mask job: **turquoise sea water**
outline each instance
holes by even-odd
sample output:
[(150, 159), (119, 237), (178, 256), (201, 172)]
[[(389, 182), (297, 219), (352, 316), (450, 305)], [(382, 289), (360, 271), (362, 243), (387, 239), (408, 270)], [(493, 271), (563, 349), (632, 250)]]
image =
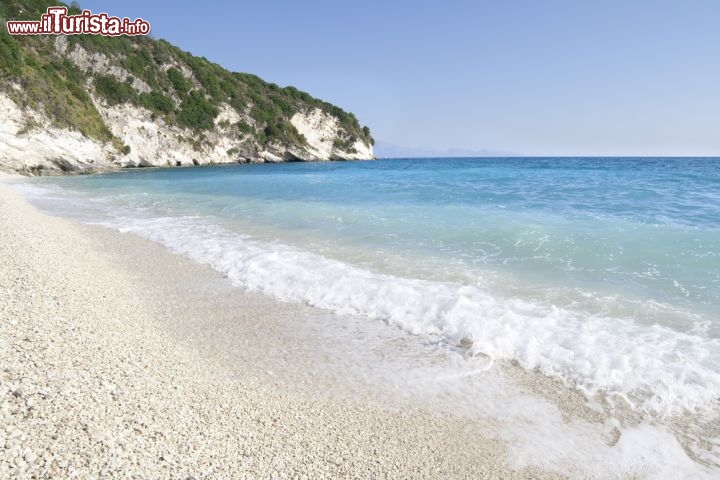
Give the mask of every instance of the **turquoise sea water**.
[(566, 380), (589, 394), (600, 392), (623, 399), (634, 408), (663, 415), (710, 406), (720, 398), (720, 159), (526, 158), (482, 159), (403, 159), (368, 162), (267, 164), (181, 169), (134, 170), (99, 176), (38, 179), (27, 190), (48, 208), (60, 208), (85, 221), (107, 225), (161, 242), (172, 250), (214, 267), (239, 285), (290, 301), (299, 301), (333, 311), (364, 316), (370, 322), (386, 322), (437, 343), (469, 346), (471, 354), (514, 361)]

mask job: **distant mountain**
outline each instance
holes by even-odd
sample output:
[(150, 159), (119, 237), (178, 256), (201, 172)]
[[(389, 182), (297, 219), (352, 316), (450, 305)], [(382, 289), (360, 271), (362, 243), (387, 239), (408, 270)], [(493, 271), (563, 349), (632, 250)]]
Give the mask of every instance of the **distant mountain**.
[(374, 153), (377, 158), (406, 158), (429, 157), (505, 157), (520, 156), (516, 152), (496, 150), (480, 149), (479, 150), (454, 148), (448, 149), (441, 149), (418, 147), (404, 147), (381, 141), (376, 141), (374, 148)]

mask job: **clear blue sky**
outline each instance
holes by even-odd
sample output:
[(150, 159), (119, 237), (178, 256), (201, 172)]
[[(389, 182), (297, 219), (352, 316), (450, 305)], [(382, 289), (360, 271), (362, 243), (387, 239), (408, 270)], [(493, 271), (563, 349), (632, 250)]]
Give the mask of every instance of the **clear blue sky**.
[(355, 113), (362, 123), (370, 126), (376, 139), (405, 146), (507, 150), (532, 155), (720, 155), (720, 0), (491, 1), (258, 1), (211, 1), (171, 2), (128, 0), (121, 2), (87, 0), (79, 4), (94, 11), (149, 20), (154, 35), (233, 70), (253, 73), (283, 86), (293, 85)]

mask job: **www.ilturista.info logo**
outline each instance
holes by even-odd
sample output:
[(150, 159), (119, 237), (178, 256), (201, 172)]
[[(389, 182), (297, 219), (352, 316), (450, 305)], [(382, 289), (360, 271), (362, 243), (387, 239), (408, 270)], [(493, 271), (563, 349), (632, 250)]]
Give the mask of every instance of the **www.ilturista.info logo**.
[(110, 17), (106, 13), (94, 14), (89, 10), (85, 10), (79, 15), (67, 15), (67, 7), (56, 6), (47, 8), (47, 13), (42, 15), (40, 21), (7, 21), (7, 31), (12, 35), (30, 35), (53, 34), (57, 35), (86, 34), (92, 34), (108, 36), (131, 35), (147, 35), (150, 31), (150, 24), (141, 18), (131, 21), (127, 18)]

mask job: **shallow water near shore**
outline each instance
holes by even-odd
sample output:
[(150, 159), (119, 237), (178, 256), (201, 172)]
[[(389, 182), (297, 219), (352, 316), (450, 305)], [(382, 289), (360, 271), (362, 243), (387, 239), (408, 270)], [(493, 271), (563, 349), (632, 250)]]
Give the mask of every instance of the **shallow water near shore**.
[(509, 465), (516, 469), (536, 467), (572, 478), (625, 478), (628, 474), (644, 478), (712, 478), (712, 471), (692, 462), (682, 448), (698, 449), (697, 441), (678, 435), (686, 443), (681, 446), (667, 425), (650, 425), (635, 418), (615, 418), (587, 405), (582, 395), (542, 375), (529, 372), (511, 364), (488, 368), (486, 361), (466, 356), (462, 349), (430, 343), (380, 323), (368, 324), (363, 317), (327, 313), (298, 303), (277, 302), (264, 295), (240, 290), (202, 265), (177, 260), (157, 246), (133, 235), (120, 235), (110, 230), (89, 227), (89, 234), (112, 252), (112, 257), (122, 267), (157, 286), (152, 293), (159, 299), (158, 313), (166, 316), (178, 341), (188, 342), (229, 373), (236, 372), (240, 378), (251, 376), (285, 394), (298, 391), (323, 400), (329, 397), (360, 404), (373, 403), (395, 411), (410, 412), (416, 408), (428, 409), (440, 415), (462, 416), (482, 437), (503, 440)]
[[(20, 187), (44, 210), (145, 237), (223, 274), (235, 285), (283, 300), (308, 304), (333, 313), (312, 317), (331, 346), (342, 351), (355, 376), (390, 385), (468, 415), (481, 415), (523, 424), (522, 434), (503, 428), (520, 464), (548, 457), (548, 449), (533, 447), (540, 438), (557, 437), (554, 453), (563, 441), (577, 450), (571, 457), (554, 459), (559, 464), (576, 461), (599, 448), (588, 439), (616, 442), (630, 456), (634, 437), (666, 446), (670, 460), (678, 452), (669, 431), (691, 412), (693, 426), (707, 421), (696, 440), (681, 438), (696, 460), (717, 467), (718, 439), (712, 435), (720, 389), (720, 348), (718, 316), (720, 305), (720, 213), (719, 209), (720, 162), (709, 159), (426, 159), (356, 163), (261, 165), (123, 172), (111, 175), (38, 179)], [(589, 396), (598, 412), (593, 428), (586, 418), (563, 426), (562, 412), (543, 400), (519, 392), (501, 371), (508, 368), (536, 372)], [(629, 411), (642, 421), (630, 427), (616, 423)], [(609, 449), (600, 463), (611, 469), (615, 454)], [(391, 335), (377, 358), (378, 339)], [(680, 437), (696, 428), (680, 428)], [(406, 346), (392, 351), (386, 344)], [(378, 368), (358, 368), (368, 362)]]

